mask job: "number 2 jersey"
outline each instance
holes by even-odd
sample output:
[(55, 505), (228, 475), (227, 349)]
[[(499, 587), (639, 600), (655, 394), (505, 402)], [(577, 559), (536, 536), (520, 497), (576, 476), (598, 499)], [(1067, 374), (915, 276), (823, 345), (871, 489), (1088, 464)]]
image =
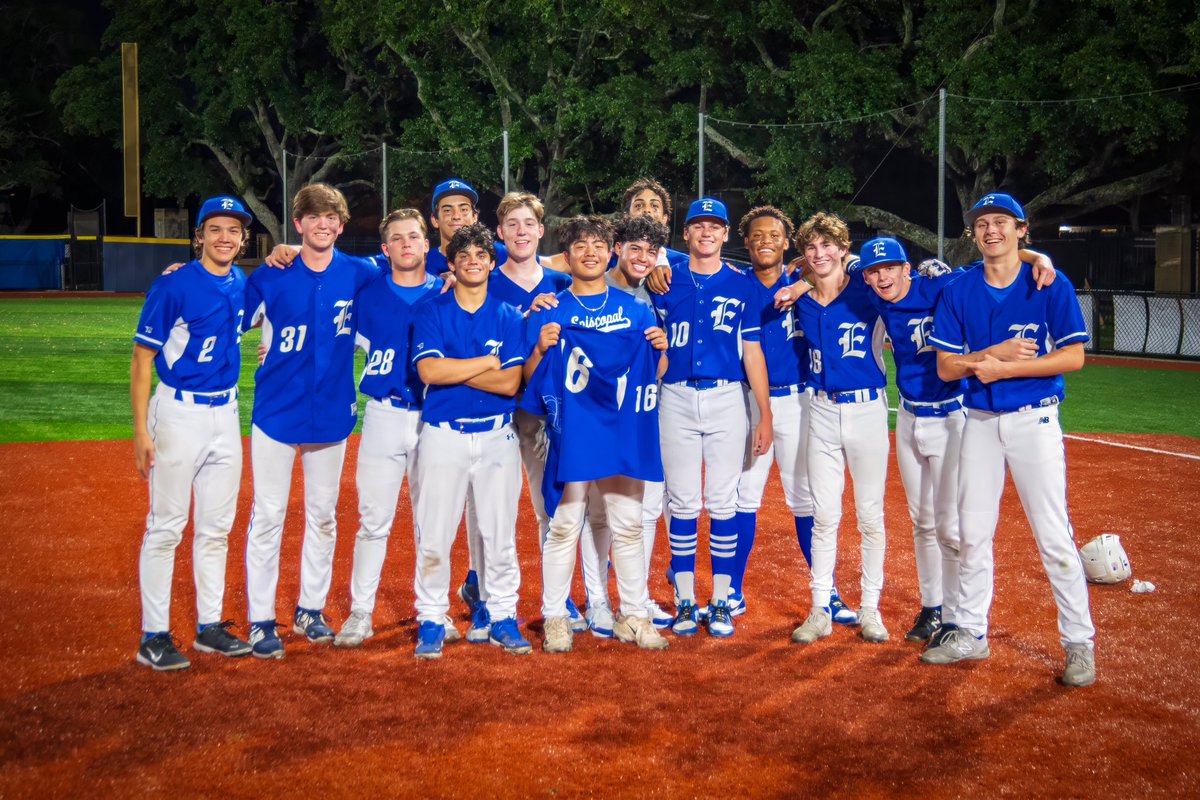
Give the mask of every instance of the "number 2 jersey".
[(262, 344), (267, 347), (266, 357), (257, 371), (253, 423), (274, 440), (290, 444), (335, 442), (347, 438), (357, 420), (357, 395), (353, 372), (357, 322), (355, 300), (358, 292), (381, 272), (373, 262), (349, 256), (335, 249), (330, 264), (321, 272), (312, 271), (299, 255), (288, 270), (262, 267), (254, 271), (247, 282), (246, 307), (248, 326), (262, 323)]
[(624, 292), (608, 290), (602, 308), (597, 306), (599, 295), (588, 296), (586, 307), (570, 290), (559, 293), (559, 306), (529, 315), (527, 340), (531, 349), (544, 324), (555, 322), (562, 326), (559, 343), (545, 353), (527, 387), (520, 407), (534, 414), (544, 415), (550, 443), (542, 489), (548, 515), (553, 515), (566, 483), (621, 475), (648, 481), (663, 481), (657, 407), (657, 367), (661, 354), (646, 340), (644, 330), (655, 325), (653, 312), (642, 302)]

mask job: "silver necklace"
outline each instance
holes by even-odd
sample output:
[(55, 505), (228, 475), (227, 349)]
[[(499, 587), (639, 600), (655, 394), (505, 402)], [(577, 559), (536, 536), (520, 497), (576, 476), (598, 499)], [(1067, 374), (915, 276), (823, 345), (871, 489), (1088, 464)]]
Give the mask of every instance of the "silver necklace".
[(589, 313), (597, 314), (603, 311), (609, 298), (609, 291), (607, 286), (604, 293), (604, 301), (596, 308), (592, 308), (583, 303), (580, 297), (573, 292), (571, 294), (580, 306)]

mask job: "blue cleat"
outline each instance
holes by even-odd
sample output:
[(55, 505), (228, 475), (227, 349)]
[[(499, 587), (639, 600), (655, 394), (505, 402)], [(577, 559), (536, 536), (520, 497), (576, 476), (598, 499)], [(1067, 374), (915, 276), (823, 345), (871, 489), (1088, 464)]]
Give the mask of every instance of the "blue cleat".
[(293, 631), (298, 634), (305, 636), (310, 642), (319, 643), (333, 642), (336, 632), (327, 624), (325, 616), (321, 610), (311, 610), (297, 607), (295, 613)]
[(734, 631), (731, 614), (726, 601), (722, 600), (714, 603), (710, 602), (708, 609), (708, 630), (710, 635), (720, 638), (727, 638), (733, 635)]
[(414, 654), (417, 659), (430, 660), (439, 659), (442, 655), (442, 647), (445, 637), (445, 626), (426, 619), (419, 624), (417, 634), (417, 643)]
[(693, 635), (697, 632), (698, 626), (696, 610), (694, 604), (690, 601), (685, 600), (678, 605), (677, 613), (671, 626), (672, 630), (676, 635), (685, 636)]
[(566, 601), (566, 605), (567, 615), (573, 632), (578, 633), (588, 630), (589, 623), (585, 615), (581, 612), (569, 596)]
[(485, 643), (489, 640), (491, 623), (490, 615), (485, 604), (481, 603), (477, 608), (473, 614), (471, 624), (466, 634), (466, 640), (470, 643), (476, 644)]
[(520, 633), (517, 622), (515, 618), (506, 618), (492, 624), (489, 639), (490, 643), (501, 647), (508, 653), (517, 655), (528, 654), (532, 652), (532, 646)]
[(478, 581), (473, 582), (468, 580), (461, 585), (458, 590), (458, 596), (465, 604), (473, 615), (482, 604)]
[(277, 624), (275, 620), (251, 623), (249, 638), (253, 656), (262, 659), (281, 659), (285, 656), (284, 646), (277, 633)]

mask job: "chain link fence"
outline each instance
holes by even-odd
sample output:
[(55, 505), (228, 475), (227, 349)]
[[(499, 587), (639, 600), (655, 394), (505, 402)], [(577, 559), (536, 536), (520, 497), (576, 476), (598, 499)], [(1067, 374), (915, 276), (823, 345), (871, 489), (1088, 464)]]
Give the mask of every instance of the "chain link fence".
[(1080, 291), (1078, 296), (1090, 337), (1086, 350), (1091, 352), (1113, 354), (1148, 355), (1173, 358), (1200, 359), (1200, 298), (1194, 295), (1111, 291)]

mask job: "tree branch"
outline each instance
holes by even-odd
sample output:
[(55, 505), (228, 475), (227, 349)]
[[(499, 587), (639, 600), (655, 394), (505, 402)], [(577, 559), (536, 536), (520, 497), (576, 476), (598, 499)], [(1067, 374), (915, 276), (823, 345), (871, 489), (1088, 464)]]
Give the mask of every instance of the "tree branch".
[(730, 140), (719, 133), (706, 124), (705, 129), (705, 136), (724, 150), (738, 162), (751, 169), (760, 169), (763, 165), (762, 159), (743, 150)]
[(862, 222), (873, 228), (889, 230), (928, 251), (937, 252), (937, 234), (920, 225), (908, 221), (894, 213), (872, 206), (855, 204), (846, 208), (842, 216), (848, 220)]
[[(509, 98), (531, 122), (541, 135), (547, 135), (546, 126), (541, 117), (532, 110), (510, 82), (505, 71), (499, 68), (491, 54), (480, 40), (477, 33), (469, 33), (461, 29), (456, 25), (451, 25), (452, 29), (457, 37), (485, 69), (492, 83), (499, 93)], [(452, 11), (447, 2), (447, 10)]]

